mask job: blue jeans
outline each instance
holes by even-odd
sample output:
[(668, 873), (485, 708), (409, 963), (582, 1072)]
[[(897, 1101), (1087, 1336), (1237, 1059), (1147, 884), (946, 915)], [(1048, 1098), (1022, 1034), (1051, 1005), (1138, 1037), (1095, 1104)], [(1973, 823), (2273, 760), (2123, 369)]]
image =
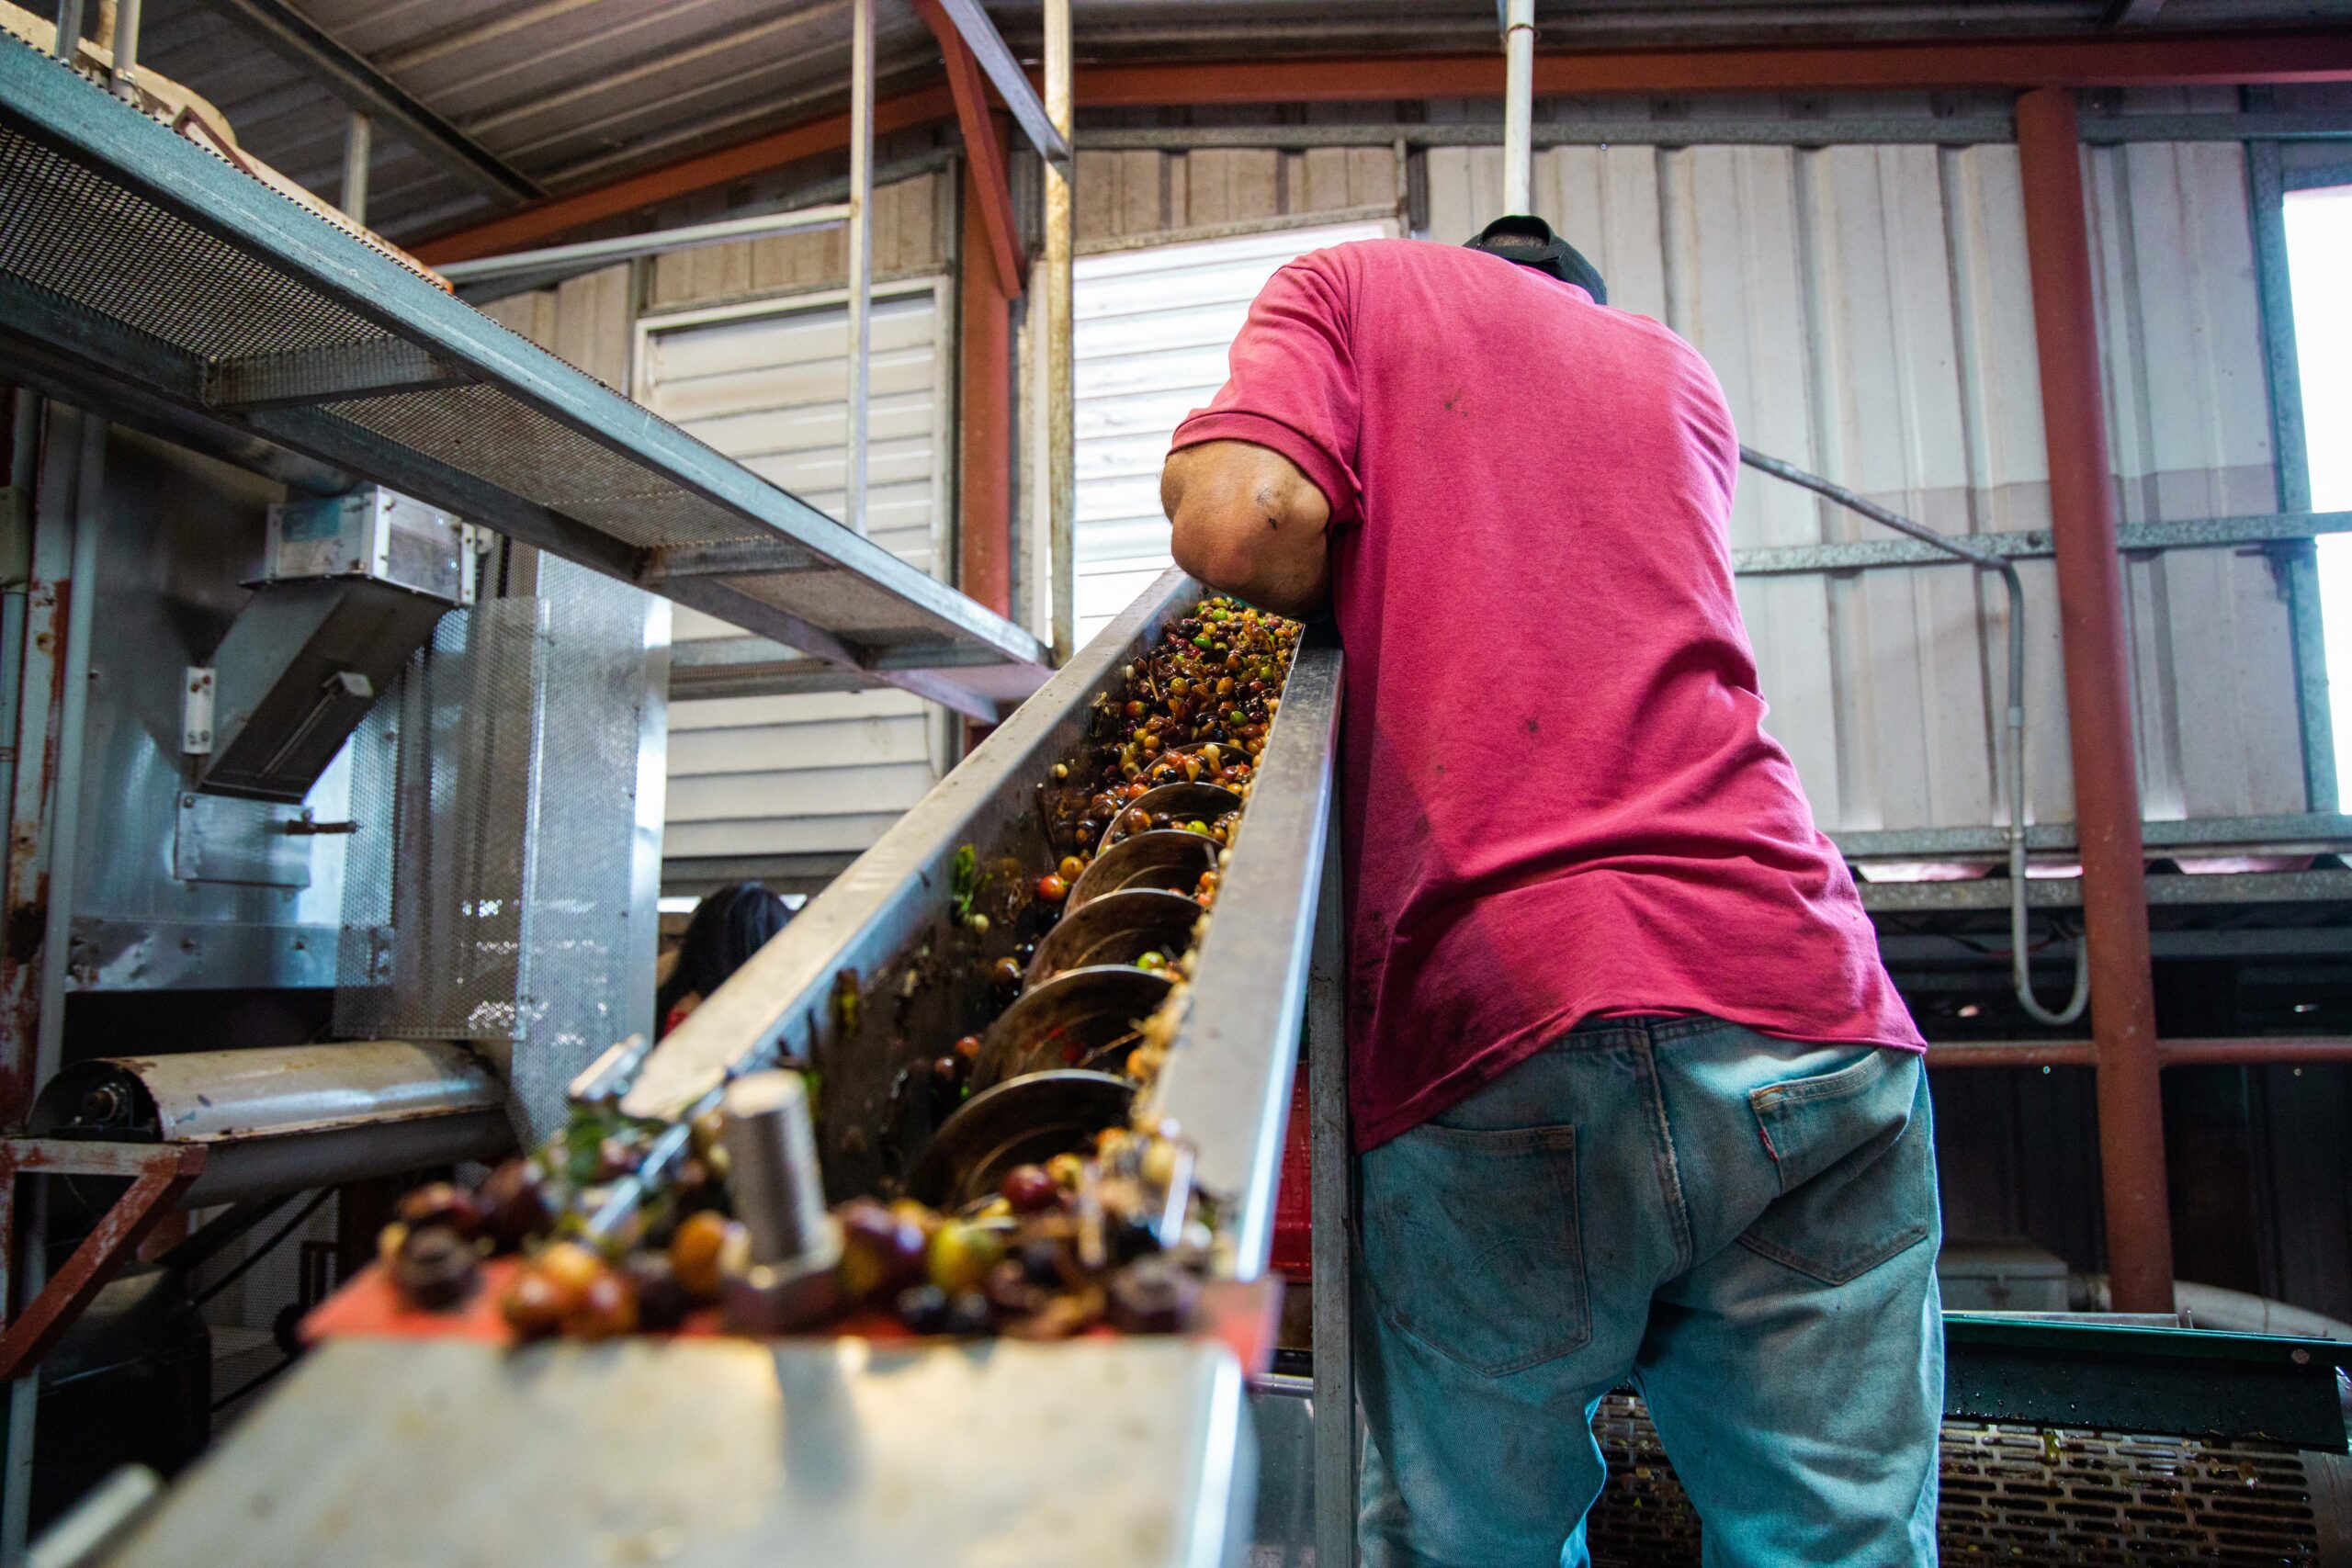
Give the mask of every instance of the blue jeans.
[(1362, 1262), (1357, 1281), (1358, 1383), (1372, 1438), (1362, 1490), (1362, 1539), (1368, 1568), (1549, 1568), (1587, 1563), (1584, 1520), (1606, 1474), (1589, 1424), (1600, 1398), (1630, 1379), (1644, 1396), (1681, 1482), (1701, 1515), (1708, 1566), (1933, 1564), (1937, 1453), (1944, 1375), (1935, 1265), (1940, 1234), (1925, 1072), (1916, 1055), (1876, 1048), (1783, 1043), (1709, 1018), (1611, 1020), (1579, 1029), (1433, 1120), (1361, 1157)]

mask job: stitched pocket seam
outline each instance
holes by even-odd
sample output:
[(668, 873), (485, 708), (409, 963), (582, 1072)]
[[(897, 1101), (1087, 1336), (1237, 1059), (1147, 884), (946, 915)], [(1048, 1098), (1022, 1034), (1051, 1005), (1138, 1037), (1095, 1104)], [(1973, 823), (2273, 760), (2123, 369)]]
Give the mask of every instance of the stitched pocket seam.
[(1930, 1235), (1931, 1226), (1923, 1222), (1900, 1233), (1875, 1250), (1850, 1265), (1828, 1265), (1808, 1258), (1747, 1234), (1738, 1237), (1739, 1244), (1763, 1258), (1833, 1286), (1846, 1284), (1913, 1247)]
[(1862, 1091), (1875, 1082), (1887, 1068), (1882, 1047), (1864, 1058), (1829, 1074), (1764, 1086), (1749, 1092), (1750, 1104), (1759, 1112), (1781, 1104), (1797, 1104), (1840, 1098)]
[(1414, 1134), (1451, 1148), (1498, 1155), (1564, 1151), (1568, 1156), (1566, 1172), (1553, 1171), (1553, 1182), (1563, 1205), (1564, 1223), (1559, 1237), (1572, 1259), (1566, 1270), (1566, 1295), (1560, 1307), (1573, 1314), (1566, 1337), (1502, 1361), (1481, 1361), (1438, 1342), (1394, 1303), (1376, 1277), (1371, 1280), (1379, 1315), (1391, 1328), (1447, 1362), (1485, 1377), (1506, 1377), (1585, 1349), (1593, 1337), (1587, 1274), (1583, 1258), (1575, 1125), (1495, 1130), (1458, 1129), (1425, 1122)]

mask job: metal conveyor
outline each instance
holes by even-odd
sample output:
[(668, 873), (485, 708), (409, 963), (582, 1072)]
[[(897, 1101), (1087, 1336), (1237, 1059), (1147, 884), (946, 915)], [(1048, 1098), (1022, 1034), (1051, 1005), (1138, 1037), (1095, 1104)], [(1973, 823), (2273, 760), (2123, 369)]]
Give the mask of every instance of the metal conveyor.
[[(254, 1566), (472, 1560), (526, 1565), (627, 1561), (702, 1565), (791, 1559), (841, 1563), (1219, 1564), (1236, 1561), (1247, 1539), (1256, 1469), (1241, 1356), (1269, 1344), (1273, 1295), (1264, 1283), (1280, 1155), (1308, 1008), (1310, 949), (1325, 886), (1340, 694), (1340, 651), (1308, 641), (1295, 653), (1193, 971), (1189, 1009), (1147, 1103), (1193, 1147), (1193, 1183), (1220, 1202), (1228, 1276), (1203, 1332), (1035, 1344), (672, 1338), (509, 1348), (463, 1338), (339, 1337), (318, 1348), (107, 1561), (130, 1568), (226, 1555)], [(1008, 920), (975, 942), (950, 908), (958, 851), (984, 869), (1054, 863), (1040, 795), (1057, 761), (1080, 758), (1097, 702), (1202, 590), (1172, 570), (1019, 710), (651, 1054), (624, 1104), (632, 1113), (674, 1117), (736, 1074), (784, 1056), (811, 1064), (820, 1083), (820, 1151), (832, 1195), (894, 1190), (930, 1137), (932, 1114), (906, 1087), (972, 1015), (984, 962), (1020, 940)]]

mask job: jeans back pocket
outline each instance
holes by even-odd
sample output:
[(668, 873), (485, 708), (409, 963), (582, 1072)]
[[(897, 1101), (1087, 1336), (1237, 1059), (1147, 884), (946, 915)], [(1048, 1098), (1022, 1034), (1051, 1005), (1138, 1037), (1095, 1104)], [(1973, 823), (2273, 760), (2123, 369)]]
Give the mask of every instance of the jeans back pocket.
[(1937, 1228), (1937, 1207), (1930, 1115), (1920, 1058), (1914, 1054), (1871, 1047), (1862, 1058), (1834, 1072), (1757, 1089), (1748, 1098), (1780, 1174), (1781, 1193), (1739, 1238), (1749, 1249), (1826, 1283), (1843, 1284), (1922, 1241)]
[(1475, 1131), (1426, 1123), (1365, 1154), (1363, 1164), (1364, 1266), (1383, 1318), (1396, 1330), (1464, 1367), (1491, 1377), (1518, 1371), (1581, 1348), (1592, 1338), (1578, 1214), (1575, 1128), (1568, 1125)]

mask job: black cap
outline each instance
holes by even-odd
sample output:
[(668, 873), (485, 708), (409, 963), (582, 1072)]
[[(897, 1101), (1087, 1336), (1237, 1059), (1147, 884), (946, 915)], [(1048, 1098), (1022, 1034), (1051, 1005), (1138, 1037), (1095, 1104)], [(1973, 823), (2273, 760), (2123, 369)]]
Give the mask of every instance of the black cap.
[(1529, 215), (1510, 215), (1495, 220), (1466, 245), (1473, 248), (1533, 269), (1583, 288), (1597, 304), (1606, 304), (1605, 286), (1600, 274), (1579, 252), (1555, 234), (1544, 219)]

